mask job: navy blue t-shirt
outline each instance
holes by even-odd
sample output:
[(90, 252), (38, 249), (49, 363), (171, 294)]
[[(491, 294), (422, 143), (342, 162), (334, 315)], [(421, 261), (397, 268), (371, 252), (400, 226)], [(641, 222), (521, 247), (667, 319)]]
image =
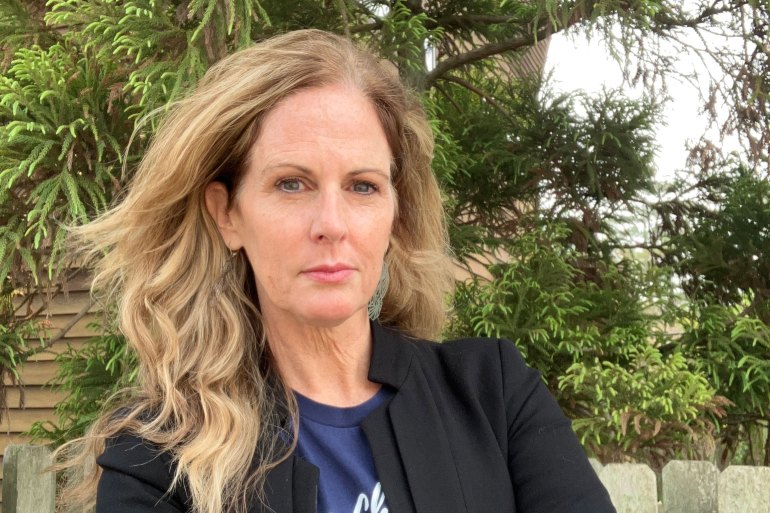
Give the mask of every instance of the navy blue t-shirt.
[(384, 495), (376, 471), (370, 447), (360, 423), (374, 410), (394, 393), (384, 387), (370, 399), (356, 407), (340, 408), (318, 403), (295, 392), (300, 412), (300, 423), (297, 454), (320, 469), (317, 513), (388, 513)]

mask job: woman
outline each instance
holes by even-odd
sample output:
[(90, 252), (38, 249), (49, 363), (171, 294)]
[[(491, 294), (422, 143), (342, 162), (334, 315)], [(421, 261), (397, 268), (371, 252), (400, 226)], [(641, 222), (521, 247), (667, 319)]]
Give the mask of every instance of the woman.
[(566, 420), (534, 371), (527, 368), (510, 341), (463, 340), (439, 345), (419, 339), (437, 337), (444, 321), (444, 299), (452, 284), (439, 190), (431, 170), (432, 134), (418, 102), (406, 92), (392, 68), (340, 37), (309, 29), (276, 37), (227, 58), (212, 68), (195, 91), (173, 108), (149, 148), (122, 203), (76, 234), (98, 260), (94, 287), (117, 298), (121, 328), (140, 360), (138, 390), (129, 391), (119, 408), (101, 418), (75, 447), (70, 466), (98, 459), (67, 497), (72, 503), (87, 502), (96, 488), (96, 512), (290, 512), (597, 512), (614, 511)]

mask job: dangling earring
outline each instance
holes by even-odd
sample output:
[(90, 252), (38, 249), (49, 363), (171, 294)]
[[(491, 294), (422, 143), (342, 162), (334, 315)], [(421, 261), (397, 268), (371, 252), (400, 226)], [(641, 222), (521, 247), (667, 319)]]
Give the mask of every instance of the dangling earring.
[(229, 250), (229, 258), (223, 263), (222, 270), (222, 275), (226, 275), (232, 272), (234, 268), (235, 260), (239, 252), (235, 250)]
[(381, 275), (373, 295), (368, 304), (368, 315), (371, 320), (378, 320), (382, 307), (384, 298), (388, 289), (390, 277), (387, 263), (383, 261), (383, 265)]
[(230, 254), (223, 263), (220, 272), (220, 274), (216, 281), (214, 288), (215, 296), (218, 297), (222, 295), (224, 291), (226, 282), (227, 281), (235, 266), (235, 260), (238, 254), (238, 251), (230, 250)]

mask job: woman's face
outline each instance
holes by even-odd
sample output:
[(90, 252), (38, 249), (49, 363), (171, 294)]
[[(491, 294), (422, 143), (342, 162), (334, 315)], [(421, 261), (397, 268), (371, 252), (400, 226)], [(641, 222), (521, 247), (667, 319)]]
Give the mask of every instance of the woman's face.
[(231, 207), (226, 207), (227, 192), (221, 184), (211, 184), (206, 192), (207, 206), (216, 220), (225, 241), (231, 249), (243, 248), (254, 270), (261, 311), (266, 323), (296, 322), (330, 328), (356, 316), (367, 317), (366, 307), (380, 276), (395, 214), (394, 190), (391, 185), (391, 150), (373, 105), (358, 90), (340, 85), (303, 90), (285, 99), (264, 118), (259, 137), (250, 151), (248, 166)]

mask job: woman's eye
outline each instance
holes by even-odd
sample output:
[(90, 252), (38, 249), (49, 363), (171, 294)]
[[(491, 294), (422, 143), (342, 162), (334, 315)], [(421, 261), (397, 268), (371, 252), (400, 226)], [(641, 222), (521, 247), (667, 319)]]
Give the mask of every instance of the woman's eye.
[(377, 188), (374, 184), (367, 182), (357, 182), (352, 185), (352, 191), (361, 194), (371, 194), (376, 192)]
[(302, 188), (302, 184), (300, 180), (296, 178), (287, 178), (279, 181), (276, 186), (280, 190), (286, 192), (299, 192)]

